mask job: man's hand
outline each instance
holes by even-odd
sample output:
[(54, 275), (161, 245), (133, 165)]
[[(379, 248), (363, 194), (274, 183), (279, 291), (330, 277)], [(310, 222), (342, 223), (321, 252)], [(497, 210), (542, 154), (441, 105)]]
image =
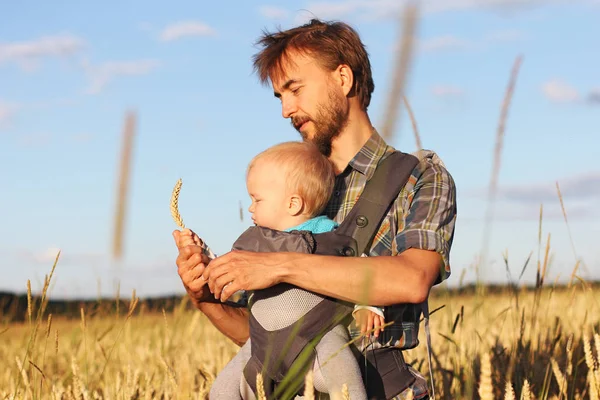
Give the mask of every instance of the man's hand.
[(234, 293), (239, 290), (254, 290), (267, 288), (276, 285), (282, 281), (283, 272), (287, 263), (292, 261), (301, 254), (289, 253), (263, 253), (235, 250), (212, 260), (204, 272), (204, 277), (208, 282), (209, 288), (216, 298), (224, 302)]
[(209, 294), (205, 287), (206, 283), (202, 276), (210, 260), (203, 252), (198, 236), (189, 229), (185, 229), (181, 231), (176, 230), (172, 233), (179, 252), (176, 262), (178, 269), (178, 273), (186, 290), (192, 301), (196, 306), (206, 298)]

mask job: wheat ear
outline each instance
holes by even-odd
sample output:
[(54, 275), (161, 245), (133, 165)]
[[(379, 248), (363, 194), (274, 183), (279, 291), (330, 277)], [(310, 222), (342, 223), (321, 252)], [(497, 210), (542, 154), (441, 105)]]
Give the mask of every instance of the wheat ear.
[(491, 360), (488, 352), (483, 352), (481, 359), (481, 365), (480, 382), (478, 392), (482, 400), (493, 400), (494, 396), (493, 395), (492, 372)]
[(264, 387), (264, 380), (262, 374), (263, 373), (258, 373), (256, 378), (257, 394), (257, 399), (260, 400), (265, 400), (267, 399), (266, 394)]
[(173, 190), (170, 203), (170, 209), (172, 217), (176, 224), (184, 230), (185, 226), (178, 209), (178, 201), (181, 188), (183, 180), (179, 179), (176, 184)]

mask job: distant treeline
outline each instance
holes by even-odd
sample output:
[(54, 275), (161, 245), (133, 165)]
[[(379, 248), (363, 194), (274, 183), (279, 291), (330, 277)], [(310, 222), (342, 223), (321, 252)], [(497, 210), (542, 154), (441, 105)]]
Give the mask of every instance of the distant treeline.
[[(118, 312), (123, 316), (127, 314), (131, 302), (131, 298), (120, 298), (118, 302), (116, 298), (101, 298), (97, 299), (67, 299), (49, 299), (44, 315), (51, 314), (68, 318), (80, 318), (81, 309), (83, 308), (87, 316), (92, 317), (96, 315), (114, 315)], [(28, 316), (28, 306), (27, 295), (0, 291), (0, 323), (27, 321)], [(191, 305), (184, 296), (178, 295), (157, 297), (140, 298), (134, 313), (147, 312), (171, 312), (176, 308), (192, 309)], [(474, 283), (460, 287), (435, 287), (432, 292), (444, 291), (456, 295), (471, 295), (477, 293), (477, 287)], [(506, 293), (511, 290), (511, 285), (484, 285), (486, 294), (497, 294)], [(40, 298), (33, 296), (33, 306), (32, 319), (36, 317), (40, 304)], [(527, 291), (535, 291), (535, 286), (520, 286), (512, 288), (512, 290)], [(585, 283), (594, 290), (600, 289), (600, 281), (595, 282)], [(563, 290), (567, 289), (566, 285), (556, 285), (553, 290)], [(549, 286), (545, 286), (546, 291)], [(575, 285), (579, 285), (578, 281)]]
[[(85, 310), (86, 316), (91, 317), (95, 315), (116, 315), (117, 311), (122, 317), (127, 314), (132, 298), (120, 298), (118, 302), (116, 298), (100, 298), (98, 299), (49, 299), (43, 315), (53, 314), (53, 316), (59, 316), (70, 318), (80, 318), (81, 308)], [(0, 291), (0, 323), (27, 321), (28, 317), (28, 302), (26, 294), (18, 294)], [(168, 296), (139, 299), (135, 312), (163, 312), (170, 312), (177, 307), (191, 308), (188, 302), (182, 303), (184, 296)], [(36, 318), (40, 305), (40, 297), (32, 296), (32, 319)]]

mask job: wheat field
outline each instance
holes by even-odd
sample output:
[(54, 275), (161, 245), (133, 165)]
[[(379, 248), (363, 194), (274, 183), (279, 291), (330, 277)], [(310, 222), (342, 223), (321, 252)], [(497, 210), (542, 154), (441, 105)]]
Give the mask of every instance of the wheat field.
[[(47, 294), (45, 290), (38, 296), (30, 296), (24, 322), (10, 322), (11, 316), (3, 315), (0, 330), (0, 399), (138, 399), (207, 398), (213, 379), (239, 348), (219, 333), (201, 313), (192, 309), (185, 297), (165, 310), (151, 309), (133, 293), (130, 300), (119, 299), (115, 304), (98, 303), (81, 307), (78, 318), (46, 314)], [(439, 287), (432, 292), (430, 299), (434, 381), (437, 399), (597, 399), (600, 386), (600, 288), (577, 279), (571, 286), (528, 289), (514, 286), (455, 290)], [(406, 353), (406, 360), (428, 377), (428, 368), (424, 331), (420, 328), (420, 346)], [(47, 288), (52, 276), (52, 272), (45, 282)]]
[[(216, 330), (200, 312), (192, 309), (185, 296), (176, 304), (160, 310), (150, 307), (133, 293), (130, 301), (117, 299), (113, 305), (102, 302), (81, 307), (78, 319), (46, 312), (48, 288), (56, 267), (55, 263), (39, 296), (29, 295), (26, 315), (0, 315), (0, 399), (206, 399), (215, 376), (236, 353), (239, 348)], [(577, 279), (575, 266), (570, 284), (561, 288), (545, 284), (546, 266), (538, 264), (538, 279), (535, 289), (511, 285), (501, 289), (482, 286), (461, 290), (450, 290), (444, 285), (435, 289), (430, 297), (434, 387), (437, 399), (565, 399), (583, 399), (600, 400), (600, 286)], [(402, 40), (383, 130), (383, 137), (390, 137), (396, 124), (398, 103), (402, 99), (408, 111), (418, 148), (422, 146), (415, 119), (403, 89), (410, 60), (416, 15), (410, 8), (403, 14), (405, 30), (400, 32)], [(115, 258), (119, 258), (123, 250), (125, 201), (134, 117), (130, 115), (124, 131), (123, 160), (120, 167), (113, 250)], [(494, 165), (489, 189), (490, 205), (495, 197), (507, 114), (521, 58), (517, 57), (502, 106), (494, 153)], [(424, 328), (420, 328), (420, 346), (405, 353), (406, 360), (425, 376), (429, 376)], [(178, 180), (171, 203), (171, 211), (179, 226), (184, 226), (177, 209), (177, 198), (182, 185)], [(492, 222), (491, 207), (486, 219), (487, 226)]]

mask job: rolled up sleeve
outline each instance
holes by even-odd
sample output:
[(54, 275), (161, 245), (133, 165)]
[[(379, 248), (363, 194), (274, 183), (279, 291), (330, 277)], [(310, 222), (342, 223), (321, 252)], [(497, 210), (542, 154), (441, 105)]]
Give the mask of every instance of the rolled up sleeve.
[(436, 284), (448, 278), (451, 272), (450, 265), (450, 252), (452, 244), (457, 213), (456, 200), (456, 189), (454, 181), (451, 175), (441, 163), (436, 162), (431, 158), (424, 158), (417, 167), (422, 173), (417, 173), (416, 182), (408, 194), (409, 207), (404, 219), (404, 228), (394, 237), (394, 246), (398, 254), (410, 248), (429, 250), (437, 252), (442, 256), (443, 265), (440, 269), (440, 275)]

